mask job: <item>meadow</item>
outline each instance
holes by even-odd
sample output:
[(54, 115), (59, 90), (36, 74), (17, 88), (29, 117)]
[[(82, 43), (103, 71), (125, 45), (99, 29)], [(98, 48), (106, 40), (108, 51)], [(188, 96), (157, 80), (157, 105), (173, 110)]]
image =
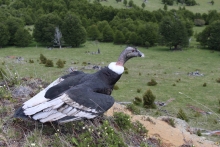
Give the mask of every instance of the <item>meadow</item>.
[[(192, 6), (185, 6), (186, 9), (194, 13), (208, 13), (209, 10), (217, 10), (219, 13), (220, 9), (220, 1), (213, 1), (215, 2), (214, 5), (210, 5), (212, 4), (208, 2), (210, 1), (204, 0), (196, 0), (196, 2), (200, 5)], [(152, 11), (165, 8), (164, 7), (164, 4), (162, 4), (161, 0), (146, 0), (145, 5), (146, 5), (144, 9), (145, 10)], [(123, 2), (121, 2), (117, 3), (116, 0), (109, 0), (107, 1), (102, 1), (101, 4), (107, 6), (111, 6), (115, 8), (125, 8)], [(172, 6), (168, 6), (168, 10), (174, 9), (178, 10), (180, 8), (178, 7), (183, 7), (182, 3), (177, 5), (174, 1), (174, 5)], [(143, 0), (133, 0), (134, 4), (135, 4), (141, 8), (142, 8), (141, 6), (143, 2)]]
[[(220, 116), (219, 111), (220, 107), (219, 103), (220, 97), (219, 99), (220, 92), (219, 91), (220, 83), (216, 83), (216, 79), (220, 78), (220, 66), (219, 68), (220, 53), (216, 51), (212, 51), (204, 49), (197, 48), (198, 44), (193, 37), (189, 48), (186, 48), (181, 51), (171, 51), (166, 47), (158, 46), (147, 48), (138, 47), (138, 49), (145, 54), (145, 58), (135, 58), (127, 62), (125, 66), (128, 70), (128, 74), (123, 74), (121, 78), (116, 85), (120, 88), (118, 90), (114, 90), (112, 94), (117, 102), (132, 102), (135, 97), (142, 97), (146, 90), (150, 89), (156, 97), (156, 102), (163, 102), (172, 101), (167, 105), (154, 110), (150, 110), (142, 109), (142, 114), (149, 114), (156, 117), (163, 115), (175, 116), (181, 107), (187, 114), (190, 119), (190, 126), (212, 130), (216, 130), (220, 128)], [(44, 47), (35, 46), (23, 48), (9, 47), (0, 49), (0, 67), (4, 68), (9, 73), (14, 74), (14, 73), (18, 74), (19, 78), (27, 77), (31, 77), (43, 79), (44, 81), (51, 82), (65, 73), (71, 67), (75, 69), (90, 73), (96, 72), (96, 70), (90, 69), (84, 69), (86, 63), (91, 65), (108, 66), (109, 63), (117, 61), (118, 56), (126, 46), (124, 45), (115, 45), (111, 43), (100, 43), (92, 41), (89, 41), (79, 48), (72, 48), (54, 49), (50, 50)], [(49, 59), (53, 60), (54, 63), (54, 67), (46, 67), (39, 61), (40, 54), (42, 54)], [(192, 106), (200, 109), (205, 112), (209, 112), (212, 114), (203, 114), (198, 116), (196, 112), (189, 107)], [(57, 68), (56, 63), (58, 59), (65, 60), (66, 63), (64, 68)], [(189, 76), (188, 73), (198, 71), (204, 76)], [(147, 83), (153, 78), (158, 84), (155, 86), (148, 86)], [(96, 52), (99, 48), (102, 54), (90, 54), (87, 52)], [(13, 57), (21, 57), (25, 60), (19, 62)], [(199, 33), (203, 28), (193, 28)], [(31, 58), (35, 63), (28, 63)], [(141, 89), (141, 93), (137, 93), (137, 89)], [(203, 86), (205, 82), (207, 86)]]

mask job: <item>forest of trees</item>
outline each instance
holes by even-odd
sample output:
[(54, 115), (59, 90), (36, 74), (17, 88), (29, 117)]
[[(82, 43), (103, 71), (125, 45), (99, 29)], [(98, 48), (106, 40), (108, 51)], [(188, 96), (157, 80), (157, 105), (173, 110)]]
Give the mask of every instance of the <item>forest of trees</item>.
[[(1, 0), (0, 7), (0, 47), (9, 46), (14, 46), (25, 47), (34, 42), (39, 45), (48, 46), (68, 46), (77, 47), (86, 42), (86, 40), (97, 40), (101, 42), (112, 42), (116, 44), (123, 44), (148, 47), (156, 45), (165, 45), (173, 49), (185, 47), (189, 45), (189, 39), (193, 34), (193, 26), (195, 25), (200, 26), (215, 23), (215, 20), (220, 19), (220, 15), (216, 10), (211, 11), (207, 14), (193, 13), (180, 7), (180, 10), (172, 10), (168, 11), (159, 9), (155, 11), (151, 12), (137, 6), (129, 1), (123, 1), (124, 5), (129, 5), (129, 9), (117, 9), (112, 7), (102, 6), (98, 0), (89, 3), (87, 0), (50, 0), (46, 1), (42, 0), (14, 0), (13, 2), (10, 0)], [(209, 45), (204, 43), (204, 39), (207, 39), (207, 36), (202, 38), (202, 34), (197, 34), (198, 41), (203, 41), (203, 45), (209, 47)], [(34, 26), (33, 34), (30, 34), (30, 30), (25, 29), (25, 26), (30, 26)], [(213, 49), (220, 50), (220, 48), (210, 47)], [(216, 25), (210, 25), (210, 27), (216, 27)]]

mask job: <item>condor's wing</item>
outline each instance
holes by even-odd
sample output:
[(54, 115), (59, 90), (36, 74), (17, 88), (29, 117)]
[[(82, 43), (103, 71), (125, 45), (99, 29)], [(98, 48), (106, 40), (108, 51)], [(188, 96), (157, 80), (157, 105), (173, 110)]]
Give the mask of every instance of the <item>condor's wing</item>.
[(38, 120), (43, 123), (45, 122), (49, 122), (56, 121), (59, 123), (63, 123), (82, 119), (91, 119), (107, 111), (114, 103), (114, 99), (110, 96), (105, 94), (93, 92), (94, 91), (90, 88), (89, 88), (82, 85), (81, 86), (77, 86), (72, 88), (64, 93), (58, 97), (52, 100), (38, 104), (38, 105), (28, 108), (24, 110), (24, 114), (28, 116), (31, 116), (34, 120)]
[[(37, 94), (33, 97), (24, 103), (22, 107), (24, 109), (28, 109), (26, 108), (32, 107), (39, 104), (50, 100), (49, 97), (45, 96), (46, 93), (53, 95), (57, 94), (58, 95), (62, 93), (64, 91), (70, 88), (66, 86), (59, 86), (60, 84), (65, 85), (69, 84), (68, 80), (69, 81), (71, 81), (73, 85), (74, 84), (74, 81), (78, 81), (77, 79), (79, 79), (86, 74), (80, 71), (74, 71), (67, 75), (61, 77), (57, 79), (50, 84), (44, 89)], [(48, 90), (50, 91), (54, 91), (55, 93), (48, 92)], [(63, 87), (61, 91), (59, 88), (59, 87)], [(78, 82), (75, 82), (76, 83)], [(53, 90), (54, 89), (56, 90)]]

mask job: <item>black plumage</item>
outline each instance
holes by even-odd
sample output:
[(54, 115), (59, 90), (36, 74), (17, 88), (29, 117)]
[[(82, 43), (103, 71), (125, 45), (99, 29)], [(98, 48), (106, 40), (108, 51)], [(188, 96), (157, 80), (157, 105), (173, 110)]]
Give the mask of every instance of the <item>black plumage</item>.
[(34, 119), (42, 122), (55, 121), (63, 123), (76, 120), (85, 119), (91, 119), (106, 112), (114, 103), (114, 97), (110, 96), (114, 85), (119, 80), (124, 69), (123, 66), (126, 61), (133, 57), (140, 57), (145, 55), (135, 48), (131, 47), (127, 47), (121, 54), (117, 62), (111, 63), (109, 66), (102, 69), (97, 72), (92, 74), (88, 74), (81, 71), (74, 71), (67, 75), (65, 75), (55, 81), (42, 91), (34, 97), (28, 101), (24, 103), (23, 107), (20, 108), (16, 111), (14, 116), (23, 118), (28, 116)]

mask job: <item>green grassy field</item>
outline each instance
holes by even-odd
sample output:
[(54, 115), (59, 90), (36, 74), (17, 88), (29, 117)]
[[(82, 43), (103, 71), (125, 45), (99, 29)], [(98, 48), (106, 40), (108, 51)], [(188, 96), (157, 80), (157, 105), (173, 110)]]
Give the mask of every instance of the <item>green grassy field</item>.
[[(210, 4), (209, 1), (205, 0), (196, 0), (197, 3), (199, 3), (199, 5), (193, 6), (185, 6), (186, 9), (191, 11), (195, 13), (208, 13), (209, 10), (215, 10), (220, 11), (220, 1), (215, 1), (215, 4), (213, 5)], [(163, 9), (164, 5), (164, 4), (161, 3), (161, 0), (146, 0), (148, 1), (144, 4), (146, 5), (144, 9), (147, 10), (151, 11), (161, 9)], [(101, 4), (107, 6), (111, 6), (115, 8), (125, 8), (123, 2), (121, 2), (117, 3), (116, 0), (109, 0), (107, 1), (102, 1)], [(179, 9), (180, 6), (183, 7), (180, 3), (178, 6), (175, 2), (173, 6), (168, 6), (168, 10), (175, 9)], [(136, 5), (142, 8), (141, 6), (143, 2), (143, 0), (133, 0)]]
[[(143, 110), (142, 114), (149, 114), (153, 115), (158, 111), (159, 111), (161, 115), (167, 115), (175, 116), (180, 108), (184, 110), (190, 118), (190, 124), (197, 127), (215, 130), (220, 128), (220, 124), (215, 122), (220, 119), (220, 114), (218, 113), (220, 106), (218, 103), (220, 94), (219, 90), (220, 84), (216, 82), (216, 79), (220, 78), (220, 69), (219, 64), (220, 56), (220, 52), (212, 52), (209, 50), (200, 49), (196, 48), (197, 44), (194, 38), (192, 38), (191, 47), (183, 50), (184, 51), (171, 51), (166, 47), (156, 46), (148, 49), (139, 47), (138, 49), (144, 53), (146, 57), (144, 58), (135, 58), (128, 61), (125, 65), (128, 69), (128, 74), (123, 74), (121, 78), (118, 82), (119, 90), (115, 90), (112, 94), (116, 101), (132, 101), (137, 96), (142, 98), (142, 96), (147, 89), (151, 89), (153, 93), (156, 97), (156, 101), (163, 102), (173, 99), (173, 101), (166, 106), (158, 109), (169, 111), (168, 115), (157, 110)], [(85, 72), (92, 73), (97, 71), (84, 69), (82, 63), (85, 62), (95, 65), (107, 66), (111, 62), (117, 61), (118, 56), (125, 47), (125, 45), (114, 45), (111, 43), (96, 43), (89, 40), (85, 45), (79, 48), (68, 48), (48, 50), (48, 49), (41, 47), (31, 47), (23, 48), (9, 47), (0, 49), (0, 63), (5, 63), (0, 65), (2, 67), (8, 72), (9, 70), (13, 75), (15, 72), (21, 77), (31, 77), (40, 78), (49, 82), (51, 82), (60, 76), (64, 74), (66, 70), (70, 67), (76, 68)], [(41, 53), (48, 58), (53, 60), (54, 65), (59, 58), (66, 61), (65, 67), (61, 69), (54, 67), (46, 67), (42, 64), (39, 64), (39, 58)], [(195, 117), (196, 113), (189, 108), (190, 105), (197, 107), (206, 112), (211, 112), (211, 115), (203, 115), (200, 117)], [(189, 76), (187, 73), (197, 71), (197, 70), (205, 76)], [(154, 79), (159, 83), (155, 86), (147, 86), (147, 84), (151, 79)], [(9, 56), (21, 57), (25, 60), (17, 63), (16, 59), (8, 58)], [(94, 52), (99, 48), (101, 50), (101, 54), (88, 54), (87, 51)], [(199, 32), (204, 28), (194, 28)], [(33, 59), (34, 63), (28, 63), (29, 59)], [(137, 93), (137, 89), (141, 89), (141, 93)], [(206, 83), (207, 87), (203, 87), (204, 83)], [(75, 62), (79, 62), (76, 64), (72, 64)]]

